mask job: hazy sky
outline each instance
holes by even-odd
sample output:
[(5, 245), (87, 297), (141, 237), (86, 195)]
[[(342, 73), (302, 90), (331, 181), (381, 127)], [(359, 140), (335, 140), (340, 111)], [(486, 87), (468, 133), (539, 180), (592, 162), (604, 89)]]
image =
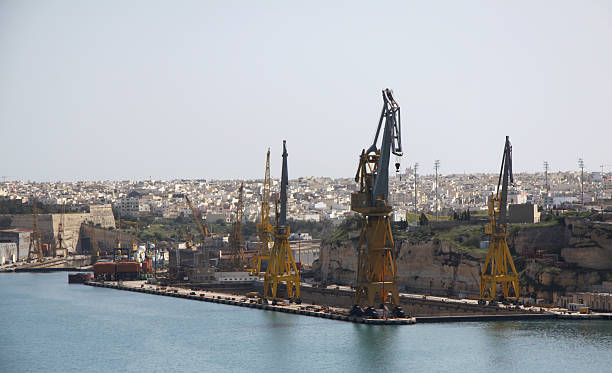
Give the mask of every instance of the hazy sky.
[(14, 1), (0, 0), (0, 174), (12, 179), (32, 180), (209, 178), (263, 178), (266, 147), (271, 147), (273, 177), (280, 175), (282, 140), (287, 139), (290, 178), (305, 176), (353, 177), (360, 152), (371, 144), (382, 106), (381, 89), (392, 87), (401, 106), (404, 154), (402, 168), (418, 162), (423, 173), (432, 173), (434, 159), (441, 159), (441, 173), (498, 171), (506, 134), (513, 142), (515, 171), (539, 171), (546, 159), (553, 171), (577, 169), (577, 159), (583, 156), (587, 170), (600, 171), (600, 164), (612, 164), (612, 1), (402, 1), (397, 3), (314, 1)]

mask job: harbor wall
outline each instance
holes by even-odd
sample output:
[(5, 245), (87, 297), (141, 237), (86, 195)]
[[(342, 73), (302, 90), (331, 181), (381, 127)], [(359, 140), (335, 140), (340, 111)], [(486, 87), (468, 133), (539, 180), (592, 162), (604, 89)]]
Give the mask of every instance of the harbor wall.
[[(400, 296), (400, 302), (403, 309), (408, 315), (417, 317), (436, 316), (471, 315), (505, 315), (518, 313), (518, 311), (501, 309), (496, 307), (483, 306), (469, 303), (451, 302), (424, 297), (418, 298), (404, 296)], [(301, 286), (301, 300), (306, 303), (316, 304), (322, 306), (349, 308), (354, 304), (355, 293), (351, 290), (335, 289), (325, 289), (306, 286)], [(189, 285), (191, 289), (209, 290), (239, 295), (245, 295), (249, 292), (255, 291), (262, 295), (264, 290), (262, 282), (247, 284), (205, 284)], [(277, 296), (281, 298), (287, 298), (286, 284), (280, 283), (278, 289)]]

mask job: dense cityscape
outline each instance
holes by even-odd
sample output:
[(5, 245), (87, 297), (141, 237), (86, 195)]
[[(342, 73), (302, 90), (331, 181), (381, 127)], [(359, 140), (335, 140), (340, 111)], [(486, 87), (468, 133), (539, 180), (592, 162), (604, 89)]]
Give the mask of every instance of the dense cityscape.
[[(246, 221), (256, 221), (258, 216), (263, 180), (146, 180), (142, 181), (111, 181), (43, 182), (6, 181), (0, 184), (0, 200), (19, 200), (23, 203), (30, 203), (35, 197), (41, 204), (75, 206), (99, 204), (110, 204), (124, 217), (151, 216), (169, 218), (192, 214), (183, 197), (188, 195), (208, 222), (214, 222), (220, 219), (230, 223), (238, 197), (239, 185), (244, 182), (244, 217)], [(521, 173), (515, 175), (514, 184), (509, 191), (509, 203), (521, 204), (530, 203), (546, 208), (570, 208), (601, 209), (603, 201), (612, 199), (612, 173), (588, 172), (582, 177), (579, 171), (547, 173), (548, 187), (545, 173)], [(350, 213), (350, 193), (356, 190), (357, 184), (350, 178), (305, 177), (289, 181), (288, 216), (294, 220), (319, 221), (328, 219), (340, 220)], [(469, 209), (475, 211), (487, 209), (488, 196), (496, 190), (498, 174), (466, 174), (438, 175), (438, 215), (443, 216), (452, 216), (453, 212)], [(391, 203), (394, 207), (394, 220), (398, 221), (415, 212), (415, 169), (409, 168), (403, 173), (391, 174), (389, 185)], [(417, 176), (416, 211), (436, 215), (436, 178), (433, 174)], [(278, 179), (272, 179), (272, 201), (278, 198)]]

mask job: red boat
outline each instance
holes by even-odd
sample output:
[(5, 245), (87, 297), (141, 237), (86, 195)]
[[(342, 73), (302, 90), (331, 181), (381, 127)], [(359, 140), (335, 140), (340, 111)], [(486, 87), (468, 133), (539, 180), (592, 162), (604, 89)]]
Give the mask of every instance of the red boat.
[(68, 277), (68, 283), (84, 283), (84, 282), (89, 280), (93, 280), (93, 274), (89, 273), (79, 273), (75, 274), (69, 274)]

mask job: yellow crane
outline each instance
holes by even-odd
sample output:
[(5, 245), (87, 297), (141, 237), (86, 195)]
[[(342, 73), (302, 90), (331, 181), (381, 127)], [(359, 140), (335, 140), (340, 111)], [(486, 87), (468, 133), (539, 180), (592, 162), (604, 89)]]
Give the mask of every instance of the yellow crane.
[(270, 253), (270, 258), (264, 278), (264, 298), (274, 300), (279, 298), (277, 292), (279, 283), (283, 282), (286, 284), (288, 297), (300, 304), (300, 275), (298, 271), (288, 239), (290, 234), (290, 229), (286, 220), (288, 179), (286, 141), (283, 141), (281, 184), (280, 203), (280, 212), (276, 208), (276, 225), (274, 233), (274, 245)]
[(501, 284), (504, 300), (517, 300), (519, 296), (519, 278), (507, 244), (507, 218), (506, 214), (507, 204), (508, 184), (513, 182), (512, 165), (512, 148), (508, 135), (506, 139), (496, 194), (489, 195), (489, 210), (490, 222), (485, 228), (485, 233), (490, 235), (490, 247), (483, 268), (480, 281), (480, 303), (496, 299), (497, 293), (497, 285)]
[(37, 203), (37, 199), (33, 199), (33, 231), (31, 235), (28, 254), (27, 261), (30, 262), (32, 261), (35, 255), (39, 261), (43, 261), (44, 257), (41, 240), (41, 236), (40, 232), (38, 228)]
[[(388, 170), (391, 152), (398, 157), (402, 156), (401, 137), (400, 108), (389, 88), (382, 91), (383, 107), (373, 144), (366, 150), (362, 150), (355, 180), (359, 185), (359, 191), (351, 193), (351, 210), (362, 214), (362, 226), (358, 250), (357, 280), (356, 284), (355, 303), (350, 311), (352, 315), (373, 318), (377, 317), (375, 306), (385, 309), (389, 306), (394, 317), (406, 317), (400, 305), (396, 276), (396, 267), (394, 245), (390, 222), (393, 207), (388, 202)], [(367, 308), (362, 311), (360, 304), (363, 297), (367, 299)], [(382, 128), (381, 147), (376, 146)], [(395, 169), (399, 169), (398, 162)]]
[(118, 223), (117, 221), (118, 226), (116, 227), (117, 229), (118, 234), (117, 239), (117, 243), (116, 248), (119, 249), (121, 248), (121, 214), (119, 210), (118, 212)]
[(140, 224), (140, 219), (138, 216), (137, 220), (134, 225), (135, 227), (135, 233), (133, 237), (132, 244), (132, 248), (130, 252), (129, 253), (129, 258), (133, 258), (133, 254), (134, 256), (138, 251), (138, 239)]
[[(192, 213), (193, 214), (193, 218), (200, 233), (200, 241), (204, 256), (203, 258), (204, 270), (208, 272), (209, 268), (209, 252), (205, 245), (205, 238), (212, 236), (208, 228), (207, 224), (203, 222), (200, 214), (195, 208), (190, 200), (186, 194), (185, 198)], [(198, 270), (201, 268), (198, 265)]]
[(243, 241), (242, 234), (242, 224), (244, 208), (243, 199), (243, 194), (244, 186), (242, 182), (239, 191), (239, 196), (234, 219), (232, 233), (230, 236), (229, 242), (231, 251), (230, 256), (230, 269), (236, 271), (241, 270), (244, 262), (244, 253), (242, 245)]
[(193, 205), (191, 201), (187, 195), (185, 195), (185, 198), (191, 211), (192, 211), (194, 222), (195, 220), (196, 226), (197, 226), (201, 236), (201, 241), (203, 244), (205, 237), (210, 237), (211, 235), (209, 230), (206, 224), (202, 222), (201, 216), (200, 215)]
[(263, 260), (270, 260), (270, 254), (269, 243), (273, 241), (272, 232), (272, 228), (269, 219), (271, 184), (270, 171), (270, 151), (268, 148), (266, 160), (265, 176), (262, 191), (262, 196), (260, 216), (260, 221), (257, 226), (257, 228), (259, 239), (259, 245), (256, 256), (253, 256), (251, 265), (250, 272), (258, 275), (261, 271), (261, 265)]
[(65, 203), (64, 203), (61, 210), (60, 221), (58, 225), (57, 241), (57, 245), (54, 250), (54, 257), (58, 256), (58, 252), (62, 252), (65, 257), (69, 256), (68, 255), (68, 250), (63, 248), (64, 234), (64, 223), (65, 207)]

